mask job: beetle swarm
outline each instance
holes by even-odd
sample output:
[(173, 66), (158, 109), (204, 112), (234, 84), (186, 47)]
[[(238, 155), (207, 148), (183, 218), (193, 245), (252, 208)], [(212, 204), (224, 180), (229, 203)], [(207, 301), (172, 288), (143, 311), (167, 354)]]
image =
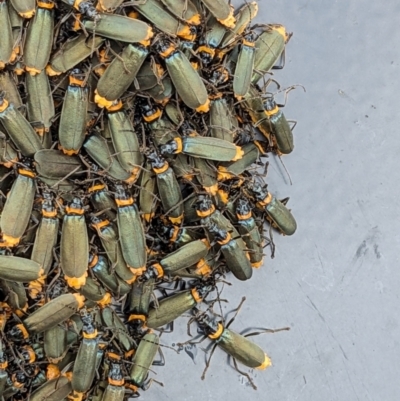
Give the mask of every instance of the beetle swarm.
[(213, 310), (225, 280), (247, 281), (262, 266), (267, 245), (273, 258), (274, 243), (267, 235), (271, 228), (284, 235), (293, 235), (297, 224), (287, 206), (270, 193), (264, 180), (269, 155), (280, 157), (293, 151), (292, 128), (267, 88), (274, 83), (272, 71), (283, 67), (285, 47), (291, 36), (281, 24), (253, 25), (258, 3), (247, 3), (236, 10), (225, 0), (149, 0), (136, 3), (122, 0), (74, 1), (0, 0), (0, 19), (4, 33), (0, 45), (0, 210), (0, 400), (125, 400), (147, 388), (152, 364), (160, 351), (159, 336), (178, 316), (191, 314), (201, 330), (233, 357), (250, 367), (268, 368), (269, 358), (257, 360), (259, 347), (248, 343), (244, 357), (217, 338), (222, 335)]

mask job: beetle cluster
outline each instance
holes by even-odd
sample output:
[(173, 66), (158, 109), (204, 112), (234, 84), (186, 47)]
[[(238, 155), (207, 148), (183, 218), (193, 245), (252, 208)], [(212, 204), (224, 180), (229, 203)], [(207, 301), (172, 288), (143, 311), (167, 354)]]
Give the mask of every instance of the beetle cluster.
[[(0, 238), (0, 396), (5, 400), (123, 400), (147, 387), (149, 370), (161, 348), (157, 332), (191, 310), (202, 332), (238, 361), (251, 368), (265, 369), (270, 363), (269, 357), (255, 344), (217, 321), (210, 296), (227, 276), (246, 282), (263, 262), (264, 246), (270, 242), (264, 235), (265, 220), (282, 234), (293, 235), (297, 225), (288, 207), (269, 192), (259, 169), (266, 165), (260, 160), (271, 154), (281, 156), (294, 150), (291, 127), (267, 87), (257, 84), (272, 69), (281, 67), (289, 35), (282, 25), (250, 25), (257, 12), (257, 3), (247, 3), (235, 11), (226, 0), (99, 0), (94, 3), (83, 0), (9, 0), (0, 0), (0, 176), (1, 203)], [(209, 307), (205, 313), (196, 307), (202, 302)]]

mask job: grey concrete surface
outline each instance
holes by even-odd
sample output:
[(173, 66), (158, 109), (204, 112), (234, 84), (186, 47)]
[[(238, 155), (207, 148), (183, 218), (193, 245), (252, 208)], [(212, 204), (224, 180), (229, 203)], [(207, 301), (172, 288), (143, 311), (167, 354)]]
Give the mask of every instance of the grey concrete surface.
[[(294, 183), (290, 186), (279, 162), (271, 160), (268, 178), (270, 190), (280, 197), (290, 196), (290, 205), (300, 227), (294, 237), (275, 236), (277, 251), (274, 261), (268, 260), (249, 282), (236, 282), (222, 294), (231, 300), (225, 311), (235, 308), (244, 294), (248, 298), (232, 327), (237, 332), (249, 327), (291, 327), (291, 331), (253, 337), (273, 358), (273, 367), (263, 372), (247, 370), (259, 389), (254, 391), (244, 378), (228, 365), (226, 355), (221, 350), (215, 353), (205, 381), (200, 380), (205, 355), (200, 349), (195, 363), (183, 352), (178, 355), (165, 348), (166, 367), (155, 367), (153, 377), (165, 383), (163, 388), (155, 384), (141, 396), (143, 400), (191, 400), (346, 401), (397, 401), (400, 396), (400, 335), (399, 320), (400, 256), (399, 207), (400, 150), (399, 119), (400, 3), (395, 1), (381, 2), (333, 0), (262, 0), (257, 22), (281, 23), (295, 33), (287, 47), (287, 62), (284, 69), (274, 75), (284, 87), (301, 82), (308, 91), (292, 90), (285, 111), (286, 117), (299, 120), (295, 132), (295, 152), (283, 159)], [(186, 339), (185, 318), (175, 332), (161, 337), (166, 346)]]

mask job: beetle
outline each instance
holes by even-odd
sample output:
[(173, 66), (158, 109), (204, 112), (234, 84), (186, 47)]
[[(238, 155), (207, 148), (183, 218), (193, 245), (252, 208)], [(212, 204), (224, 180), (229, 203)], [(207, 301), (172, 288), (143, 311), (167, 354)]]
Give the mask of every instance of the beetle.
[(218, 181), (223, 181), (235, 178), (247, 170), (257, 161), (260, 156), (267, 156), (267, 154), (270, 149), (269, 144), (263, 141), (259, 141), (255, 140), (242, 146), (243, 156), (240, 160), (235, 161), (231, 162), (223, 162), (218, 165)]
[(231, 108), (227, 100), (224, 96), (222, 92), (220, 92), (212, 96), (210, 96), (211, 102), (209, 117), (210, 135), (215, 138), (216, 138), (230, 142), (234, 142), (235, 135), (236, 133), (231, 114)]
[(155, 86), (151, 88), (144, 91), (144, 94), (149, 96), (158, 104), (162, 106), (166, 106), (175, 92), (175, 89), (171, 79), (167, 74), (161, 78), (160, 83)]
[(168, 275), (174, 274), (180, 270), (197, 264), (200, 260), (206, 256), (209, 250), (210, 246), (207, 240), (203, 239), (204, 240), (196, 240), (188, 243), (161, 259), (159, 263), (156, 263), (149, 267), (143, 275), (144, 279), (155, 278), (159, 278)]
[(253, 70), (254, 66), (255, 54), (255, 34), (251, 32), (243, 37), (235, 69), (233, 83), (233, 89), (235, 97), (239, 99), (246, 95), (250, 87)]
[[(255, 45), (254, 71), (252, 77), (252, 83), (254, 84), (258, 82), (262, 76), (272, 68), (284, 68), (281, 66), (275, 66), (277, 61), (284, 53), (285, 45), (289, 40), (292, 35), (291, 33), (287, 33), (284, 26), (277, 24), (274, 24), (263, 27), (263, 31), (256, 40)], [(254, 26), (258, 28), (258, 25)]]
[(143, 225), (140, 217), (138, 208), (133, 199), (126, 191), (123, 186), (117, 186), (116, 191), (115, 200), (117, 207), (118, 231), (119, 231), (121, 248), (124, 259), (129, 269), (136, 275), (141, 275), (146, 267), (147, 259), (145, 235)]
[(51, 379), (47, 381), (34, 391), (30, 396), (30, 401), (42, 401), (43, 399), (52, 400), (63, 400), (71, 393), (72, 389), (70, 378), (68, 375), (64, 375), (57, 378)]
[(16, 325), (7, 333), (13, 341), (20, 341), (26, 339), (31, 335), (43, 332), (50, 329), (58, 324), (63, 322), (73, 315), (77, 310), (81, 309), (84, 305), (85, 298), (79, 294), (64, 294), (53, 299), (41, 306), (32, 313), (19, 324)]
[(134, 45), (129, 44), (124, 48), (119, 56), (113, 59), (113, 60), (99, 79), (95, 93), (95, 101), (99, 107), (111, 107), (114, 101), (120, 98), (129, 87), (135, 78), (149, 52), (147, 42), (142, 42)]
[(151, 170), (151, 166), (150, 162), (147, 162), (144, 169), (142, 170), (140, 180), (140, 186), (141, 188), (139, 196), (139, 207), (143, 218), (148, 224), (154, 216), (157, 206), (157, 202), (158, 198), (156, 194), (157, 194), (157, 182), (156, 175)]
[(148, 315), (146, 325), (150, 328), (157, 328), (173, 322), (177, 318), (194, 307), (203, 300), (211, 289), (209, 286), (198, 286), (192, 288), (192, 289), (176, 293), (159, 301), (158, 306), (150, 309)]
[(69, 286), (79, 290), (86, 282), (88, 261), (89, 245), (88, 233), (84, 215), (84, 210), (82, 200), (76, 197), (70, 203), (66, 208), (63, 220), (62, 230), (60, 244), (60, 260), (65, 279)]
[(294, 145), (292, 129), (289, 124), (284, 114), (275, 101), (273, 97), (267, 97), (264, 102), (264, 108), (266, 117), (270, 126), (271, 138), (276, 150), (277, 155), (283, 155), (291, 153), (294, 149)]
[(291, 212), (286, 208), (285, 204), (274, 197), (267, 189), (267, 185), (263, 186), (258, 183), (253, 183), (249, 188), (251, 194), (256, 200), (256, 207), (266, 212), (267, 217), (271, 222), (273, 227), (277, 228), (283, 235), (293, 235), (297, 228), (297, 224)]
[(68, 350), (67, 337), (67, 328), (64, 322), (49, 329), (44, 332), (44, 338), (43, 343), (45, 356), (51, 364), (56, 364), (60, 362), (63, 358)]
[(252, 267), (255, 268), (262, 266), (263, 262), (263, 240), (260, 231), (260, 227), (258, 227), (256, 222), (253, 216), (251, 208), (248, 200), (243, 198), (239, 198), (236, 205), (236, 210), (238, 221), (238, 230), (242, 237), (249, 251), (249, 256)]
[(46, 178), (53, 179), (57, 181), (64, 180), (69, 177), (74, 178), (82, 174), (83, 170), (83, 165), (78, 156), (68, 156), (56, 149), (44, 149), (35, 153), (34, 158), (36, 170), (41, 179)]
[(13, 51), (13, 47), (14, 43), (11, 24), (9, 14), (7, 3), (5, 0), (1, 0), (0, 3), (0, 25), (2, 28), (2, 39), (0, 43), (0, 70), (4, 69), (6, 65), (12, 62), (16, 59), (16, 55)]
[(13, 71), (0, 71), (0, 86), (5, 93), (7, 94), (7, 98), (10, 103), (13, 103), (16, 108), (22, 110), (23, 103), (19, 92), (17, 87), (18, 79), (16, 75)]
[(37, 0), (37, 9), (34, 17), (30, 22), (27, 30), (24, 48), (24, 57), (25, 69), (30, 75), (34, 75), (38, 74), (44, 70), (49, 61), (53, 41), (54, 31), (54, 11), (53, 11), (55, 4), (53, 0)]
[(85, 138), (89, 98), (89, 90), (84, 78), (82, 80), (82, 70), (74, 68), (70, 73), (69, 78), (69, 84), (66, 91), (61, 112), (59, 127), (59, 147), (65, 154), (70, 155), (78, 154)]
[(209, 100), (206, 88), (198, 73), (193, 67), (185, 55), (170, 41), (166, 40), (163, 40), (156, 43), (156, 48), (159, 54), (165, 61), (166, 66), (175, 88), (182, 100), (189, 108), (194, 109), (198, 112), (204, 113), (208, 112), (210, 100)]
[[(242, 241), (238, 232), (232, 224), (215, 206), (213, 202), (209, 196), (205, 195), (199, 195), (197, 198), (195, 207), (197, 216), (201, 219), (202, 223), (206, 225), (210, 224), (216, 224), (227, 232), (231, 233), (242, 249), (244, 249), (246, 244)], [(214, 238), (214, 234), (208, 231), (212, 239)]]
[[(14, 164), (18, 162), (18, 155), (16, 151), (11, 144), (9, 140), (7, 140), (7, 136), (4, 133), (0, 132), (0, 164), (7, 168), (11, 168)], [(3, 177), (6, 174), (2, 174)]]
[(182, 194), (175, 176), (169, 164), (165, 159), (158, 155), (156, 151), (152, 151), (147, 154), (147, 158), (151, 163), (153, 170), (156, 174), (157, 180), (157, 186), (164, 211), (167, 215), (168, 219), (174, 224), (179, 224), (183, 219), (183, 211)]
[(129, 184), (133, 182), (137, 179), (137, 175), (135, 172), (131, 174), (124, 170), (115, 155), (115, 151), (111, 143), (110, 143), (104, 138), (99, 135), (92, 135), (85, 141), (83, 146), (86, 150), (92, 159), (109, 175), (115, 179), (123, 181)]
[(49, 81), (48, 77), (44, 70), (34, 75), (30, 74), (26, 74), (27, 106), (27, 116), (29, 121), (40, 138), (40, 140), (44, 148), (50, 148), (52, 143), (50, 131), (50, 128), (52, 124), (55, 113), (55, 109)]
[(32, 210), (34, 201), (36, 188), (35, 180), (36, 174), (27, 166), (18, 169), (18, 175), (13, 184), (4, 206), (1, 216), (0, 226), (3, 236), (3, 240), (11, 247), (18, 245), (28, 225)]
[(204, 158), (209, 160), (222, 161), (233, 161), (241, 159), (243, 155), (241, 147), (235, 145), (231, 142), (225, 141), (226, 140), (210, 137), (204, 137), (194, 134), (182, 138), (177, 137), (163, 145), (160, 146), (160, 150), (162, 154), (176, 154), (183, 153), (195, 157)]
[(125, 382), (123, 374), (121, 371), (121, 365), (118, 363), (111, 363), (108, 375), (108, 383), (103, 394), (102, 401), (123, 401), (125, 394), (125, 388), (124, 386)]
[(216, 167), (213, 162), (202, 158), (194, 158), (195, 170), (196, 177), (197, 181), (201, 184), (204, 190), (211, 195), (216, 195), (218, 188), (217, 171)]
[(57, 209), (54, 204), (53, 199), (50, 193), (43, 193), (42, 210), (42, 218), (36, 233), (32, 251), (31, 260), (32, 260), (38, 263), (43, 267), (44, 273), (47, 277), (53, 262), (54, 256), (53, 250), (56, 245), (58, 236), (59, 220), (57, 214)]
[(137, 281), (133, 284), (132, 289), (129, 295), (126, 311), (129, 315), (128, 320), (128, 325), (131, 331), (139, 332), (141, 328), (145, 327), (149, 311), (149, 307), (155, 284), (155, 278), (150, 278), (149, 280), (143, 281)]
[[(157, 29), (172, 36), (177, 36), (186, 40), (194, 40), (196, 36), (190, 25), (179, 20), (166, 10), (163, 4), (157, 0), (147, 0), (143, 3), (134, 5), (135, 9), (147, 19), (152, 22)], [(179, 9), (182, 10), (182, 5)], [(177, 6), (178, 10), (179, 6)]]
[(103, 246), (112, 265), (112, 268), (120, 278), (128, 284), (132, 284), (136, 279), (136, 275), (134, 274), (128, 269), (122, 253), (118, 231), (115, 226), (106, 219), (95, 216), (94, 215), (91, 219), (91, 225), (97, 232)]
[(117, 207), (114, 199), (110, 194), (106, 185), (104, 182), (93, 182), (95, 183), (88, 188), (88, 192), (90, 195), (90, 201), (92, 205), (96, 211), (102, 211), (107, 218), (111, 221), (115, 220)]
[[(256, 388), (249, 375), (239, 370), (236, 363), (238, 361), (247, 367), (260, 370), (264, 370), (271, 366), (271, 359), (258, 345), (246, 338), (251, 335), (255, 335), (260, 333), (251, 333), (246, 336), (238, 333), (229, 328), (235, 317), (230, 320), (225, 326), (223, 322), (218, 322), (215, 317), (211, 318), (205, 313), (200, 311), (196, 307), (192, 309), (196, 312), (196, 319), (199, 325), (205, 333), (208, 338), (214, 341), (214, 346), (206, 363), (206, 367), (203, 372), (202, 379), (204, 380), (211, 358), (216, 347), (218, 346), (234, 359), (234, 366), (237, 371), (248, 378), (251, 385)], [(290, 330), (290, 328), (287, 327), (274, 330), (265, 328), (264, 332), (271, 333)], [(246, 299), (242, 298), (242, 303)], [(239, 307), (237, 311), (241, 308)]]
[[(24, 18), (19, 15), (12, 5), (10, 0), (8, 3), (8, 11), (12, 30), (13, 42), (13, 52), (16, 61), (22, 52), (22, 42), (24, 22)], [(18, 64), (18, 61), (15, 63)]]
[(252, 19), (256, 18), (258, 11), (258, 3), (254, 2), (244, 3), (234, 14), (236, 21), (235, 26), (226, 32), (225, 36), (224, 36), (220, 47), (224, 49), (223, 51), (226, 52), (225, 48), (230, 45), (240, 37), (248, 26)]
[(129, 118), (126, 112), (121, 109), (120, 110), (107, 113), (108, 123), (112, 141), (119, 161), (122, 167), (127, 171), (138, 176), (140, 172), (143, 161), (143, 157), (141, 152), (137, 135)]
[(109, 307), (106, 307), (101, 310), (101, 317), (103, 325), (108, 330), (110, 330), (113, 335), (117, 339), (119, 344), (125, 352), (125, 357), (128, 357), (135, 353), (135, 349), (137, 352), (137, 344), (135, 340), (129, 335), (128, 330), (125, 324), (119, 317), (113, 309)]
[(23, 156), (32, 157), (35, 153), (44, 148), (39, 138), (32, 127), (20, 111), (16, 108), (14, 104), (8, 102), (8, 101), (5, 97), (4, 91), (0, 95), (0, 121), (3, 125), (11, 139)]
[(260, 130), (265, 137), (271, 141), (270, 137), (271, 137), (270, 127), (267, 119), (265, 113), (264, 106), (264, 102), (259, 91), (257, 87), (251, 85), (248, 92), (244, 97), (243, 101), (240, 103), (249, 114), (254, 126)]
[(101, 46), (105, 39), (99, 36), (95, 36), (92, 40), (87, 41), (85, 34), (82, 34), (64, 43), (58, 51), (51, 56), (49, 64), (46, 67), (46, 73), (50, 76), (56, 76), (69, 71), (92, 54), (97, 49)]
[(213, 16), (215, 16), (220, 23), (228, 28), (234, 28), (236, 21), (235, 17), (233, 15), (233, 7), (228, 3), (224, 0), (201, 0), (202, 4), (203, 3)]
[(248, 253), (243, 247), (240, 241), (243, 241), (239, 238), (235, 238), (228, 232), (214, 223), (209, 223), (206, 228), (208, 232), (212, 233), (220, 247), (221, 250), (228, 268), (236, 278), (242, 281), (249, 280), (252, 276), (252, 269)]
[(99, 343), (99, 336), (92, 317), (87, 311), (82, 311), (81, 318), (83, 322), (82, 336), (83, 338), (80, 344), (74, 364), (71, 383), (73, 391), (72, 398), (75, 400), (81, 400), (83, 396), (90, 388), (94, 379), (96, 371), (96, 362)]
[(83, 26), (87, 31), (106, 38), (129, 43), (137, 43), (150, 41), (154, 34), (152, 28), (146, 23), (142, 21), (121, 15), (98, 12), (98, 19), (94, 20), (87, 19), (83, 20)]
[(89, 258), (89, 267), (97, 279), (107, 288), (117, 296), (126, 294), (130, 292), (131, 286), (114, 274), (109, 273), (109, 265), (107, 260), (104, 256), (100, 255), (92, 254)]
[(139, 344), (138, 348), (135, 353), (132, 359), (133, 364), (130, 371), (129, 380), (129, 386), (128, 388), (132, 390), (136, 393), (139, 388), (143, 388), (151, 365), (152, 365), (156, 354), (159, 348), (159, 337), (154, 333), (150, 332), (145, 334)]

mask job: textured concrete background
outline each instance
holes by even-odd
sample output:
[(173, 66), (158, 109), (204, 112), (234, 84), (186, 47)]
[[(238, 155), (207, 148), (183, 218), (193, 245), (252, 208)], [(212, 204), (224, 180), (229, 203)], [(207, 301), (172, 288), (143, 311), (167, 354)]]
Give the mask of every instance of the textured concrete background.
[[(400, 395), (399, 260), (399, 194), (399, 154), (400, 148), (399, 121), (400, 3), (395, 1), (379, 2), (333, 0), (262, 0), (257, 22), (281, 23), (295, 33), (287, 47), (287, 61), (284, 69), (274, 75), (283, 86), (300, 83), (306, 87), (307, 94), (300, 89), (291, 92), (285, 111), (287, 118), (299, 120), (295, 132), (295, 152), (284, 159), (294, 184), (289, 185), (280, 165), (272, 160), (268, 177), (269, 189), (280, 197), (290, 196), (289, 204), (300, 226), (294, 237), (275, 236), (277, 247), (276, 258), (254, 274), (249, 282), (234, 282), (223, 294), (230, 299), (227, 311), (235, 307), (245, 294), (247, 301), (231, 328), (239, 331), (252, 326), (276, 327), (291, 326), (291, 331), (253, 337), (273, 358), (274, 366), (265, 372), (249, 371), (259, 389), (255, 391), (227, 363), (227, 358), (222, 351), (216, 351), (205, 382), (200, 380), (205, 355), (200, 349), (195, 364), (183, 351), (179, 356), (165, 348), (166, 366), (154, 369), (153, 377), (163, 382), (165, 387), (154, 385), (141, 395), (143, 400), (229, 400), (308, 401), (365, 400), (396, 401)], [(186, 320), (182, 318), (180, 328), (161, 338), (166, 345), (185, 340)]]

